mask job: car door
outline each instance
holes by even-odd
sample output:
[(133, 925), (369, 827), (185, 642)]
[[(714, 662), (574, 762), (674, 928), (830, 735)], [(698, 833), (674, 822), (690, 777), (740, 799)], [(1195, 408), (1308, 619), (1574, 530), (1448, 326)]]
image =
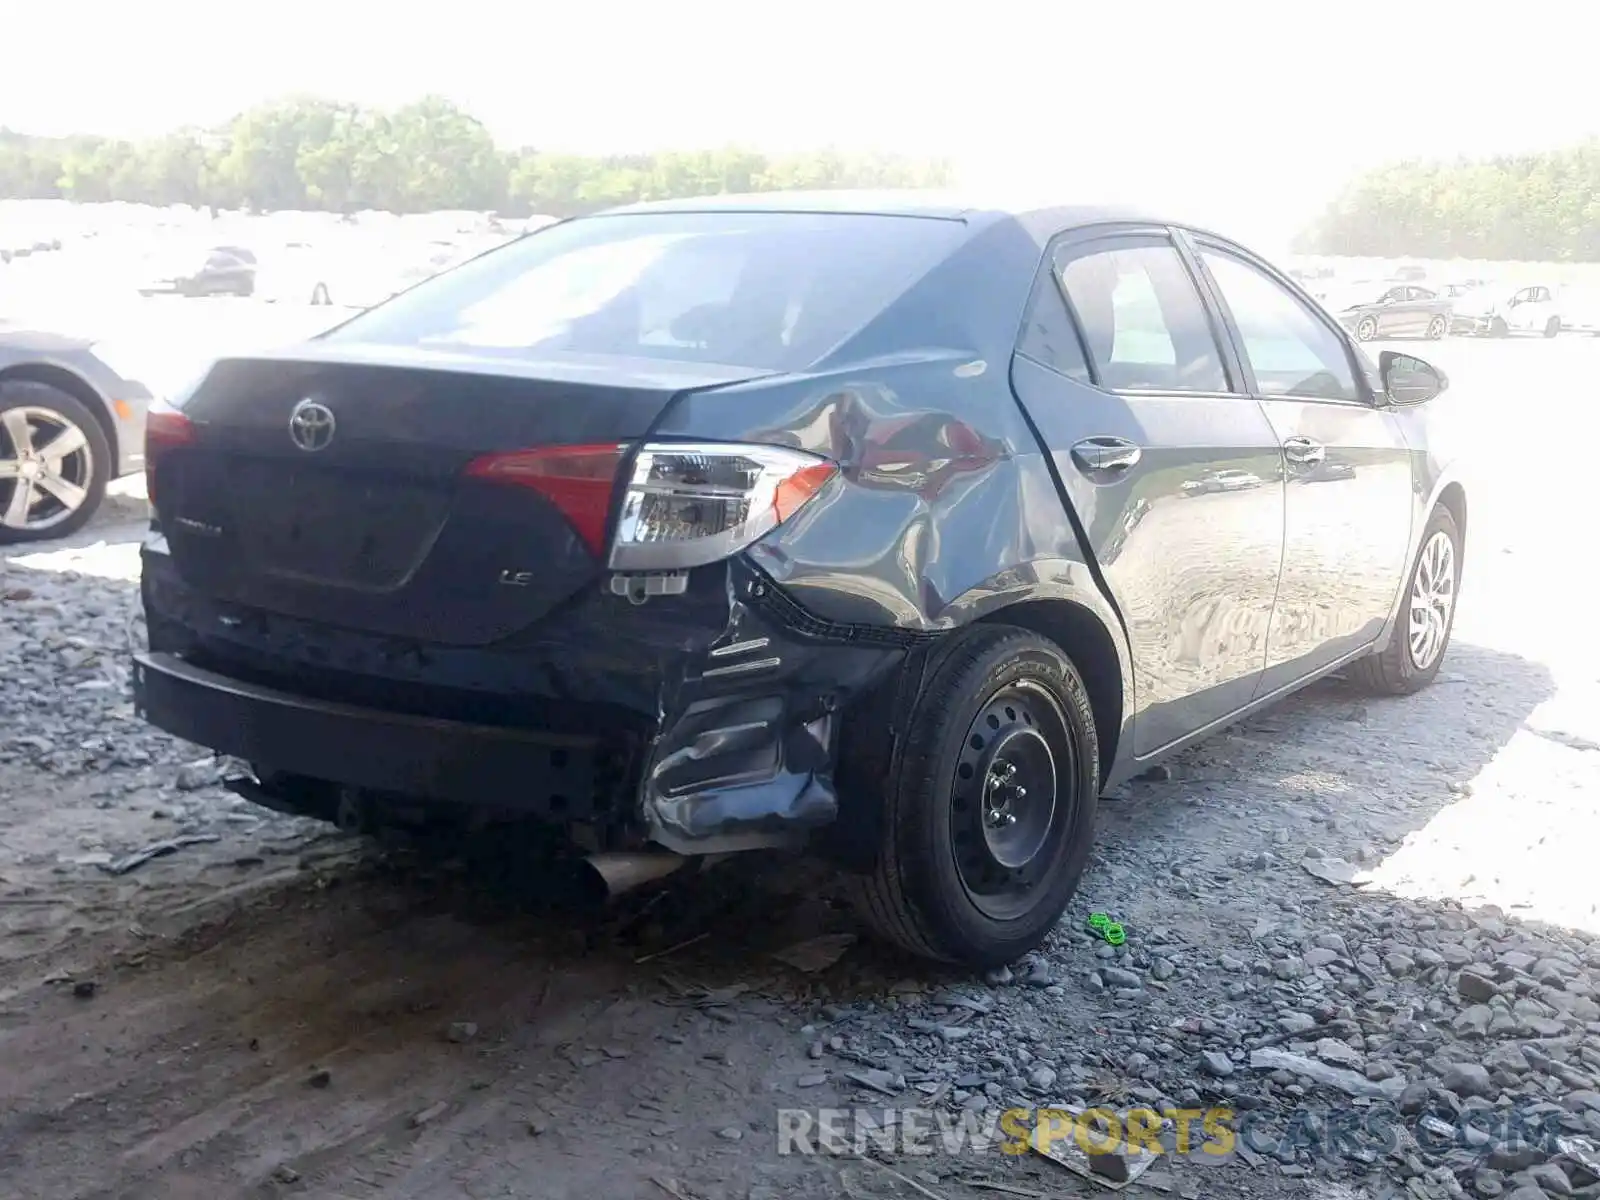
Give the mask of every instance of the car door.
[(1284, 560), (1260, 690), (1263, 695), (1351, 654), (1376, 639), (1390, 613), (1405, 571), (1414, 503), (1410, 453), (1397, 420), (1374, 404), (1368, 367), (1334, 323), (1270, 267), (1238, 247), (1208, 236), (1190, 235), (1205, 277), (1223, 308), (1226, 327), (1242, 361), (1249, 389), (1261, 404), (1283, 448), (1286, 462)]
[(1437, 294), (1429, 289), (1412, 285), (1408, 290), (1408, 301), (1412, 310), (1413, 319), (1410, 325), (1410, 332), (1419, 337), (1425, 336), (1435, 313), (1439, 310)]
[(1013, 366), (1013, 390), (1054, 462), (1055, 472), (1126, 627), (1134, 666), (1134, 752), (1143, 756), (1248, 704), (1261, 675), (1282, 555), (1283, 502), (1280, 440), (1257, 402), (1245, 393), (1238, 364), (1173, 237), (1163, 228), (1140, 227), (1068, 233), (1052, 244), (1038, 281)]
[(1405, 302), (1408, 289), (1404, 285), (1388, 288), (1380, 298), (1377, 313), (1378, 333), (1379, 337), (1391, 337), (1403, 335), (1406, 331), (1407, 319)]

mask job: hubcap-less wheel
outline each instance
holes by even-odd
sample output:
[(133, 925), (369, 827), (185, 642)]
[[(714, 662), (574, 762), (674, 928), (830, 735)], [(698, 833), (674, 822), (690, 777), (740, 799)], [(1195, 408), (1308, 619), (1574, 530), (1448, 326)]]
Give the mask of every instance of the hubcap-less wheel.
[(1377, 331), (1377, 326), (1374, 318), (1368, 317), (1363, 319), (1358, 323), (1356, 334), (1358, 340), (1365, 342), (1373, 339)]
[(1454, 544), (1447, 533), (1441, 530), (1433, 533), (1422, 550), (1414, 579), (1410, 602), (1409, 644), (1412, 663), (1421, 672), (1431, 667), (1444, 648), (1456, 594), (1456, 568)]
[(15, 407), (0, 414), (0, 526), (19, 531), (39, 531), (67, 522), (87, 501), (95, 465), (87, 436), (79, 426), (61, 414), (43, 407)]
[(952, 787), (952, 835), (959, 877), (974, 906), (994, 920), (1011, 919), (1028, 908), (1032, 891), (1046, 878), (1061, 836), (1072, 826), (1073, 789), (1060, 783), (1076, 778), (1073, 743), (1066, 717), (1055, 697), (1032, 681), (1020, 681), (1001, 690), (977, 713), (962, 747)]

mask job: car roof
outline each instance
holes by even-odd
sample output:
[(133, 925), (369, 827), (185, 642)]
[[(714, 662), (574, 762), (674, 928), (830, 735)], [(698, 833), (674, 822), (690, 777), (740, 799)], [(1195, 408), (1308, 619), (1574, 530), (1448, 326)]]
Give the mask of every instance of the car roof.
[(1008, 202), (994, 196), (920, 189), (891, 190), (858, 189), (727, 194), (643, 202), (605, 210), (597, 216), (644, 213), (753, 212), (826, 213), (915, 217), (964, 221), (976, 225), (1017, 218), (1031, 228), (1048, 227), (1057, 230), (1104, 223), (1129, 222), (1185, 225), (1189, 223), (1163, 219), (1147, 211), (1126, 205), (1036, 205)]

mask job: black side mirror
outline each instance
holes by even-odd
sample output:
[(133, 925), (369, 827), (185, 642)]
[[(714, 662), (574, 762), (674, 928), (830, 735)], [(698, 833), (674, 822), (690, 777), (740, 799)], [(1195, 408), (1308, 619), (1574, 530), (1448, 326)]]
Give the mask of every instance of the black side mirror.
[(1417, 357), (1385, 349), (1379, 356), (1379, 369), (1388, 403), (1395, 405), (1412, 405), (1425, 403), (1437, 397), (1448, 387), (1448, 380), (1442, 371)]

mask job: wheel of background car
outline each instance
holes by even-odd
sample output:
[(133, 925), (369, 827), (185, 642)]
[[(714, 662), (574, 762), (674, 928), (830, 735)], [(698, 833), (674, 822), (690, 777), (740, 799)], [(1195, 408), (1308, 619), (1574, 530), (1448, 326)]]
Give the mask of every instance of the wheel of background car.
[(1551, 316), (1547, 321), (1542, 335), (1547, 338), (1552, 338), (1557, 336), (1561, 329), (1561, 323), (1560, 318), (1556, 316)]
[(1489, 332), (1491, 336), (1498, 337), (1504, 337), (1509, 335), (1509, 327), (1506, 321), (1500, 317), (1494, 317), (1490, 324)]
[(1076, 888), (1091, 847), (1099, 781), (1098, 751), (1092, 709), (1078, 671), (1060, 648), (1028, 630), (983, 624), (954, 635), (912, 700), (902, 749), (882, 798), (881, 836), (872, 873), (854, 878), (858, 908), (877, 932), (914, 954), (981, 968), (1009, 962), (1039, 945), (1057, 921)]
[(1427, 337), (1431, 340), (1440, 340), (1446, 336), (1448, 325), (1447, 319), (1441, 315), (1436, 315), (1430, 320), (1427, 331)]
[(1372, 340), (1377, 334), (1377, 323), (1375, 317), (1365, 316), (1357, 323), (1356, 336), (1358, 340), (1364, 342)]
[(1439, 672), (1452, 633), (1459, 587), (1462, 545), (1460, 532), (1450, 511), (1442, 506), (1435, 509), (1425, 529), (1411, 572), (1399, 619), (1386, 650), (1357, 661), (1349, 673), (1353, 682), (1376, 694), (1405, 696), (1430, 684)]
[(49, 385), (30, 381), (0, 381), (0, 542), (28, 542), (67, 536), (82, 527), (94, 514), (103, 498), (112, 460), (108, 439), (97, 417), (76, 398)]
[(319, 282), (313, 287), (310, 303), (315, 306), (324, 306), (331, 305), (331, 298), (326, 283)]

